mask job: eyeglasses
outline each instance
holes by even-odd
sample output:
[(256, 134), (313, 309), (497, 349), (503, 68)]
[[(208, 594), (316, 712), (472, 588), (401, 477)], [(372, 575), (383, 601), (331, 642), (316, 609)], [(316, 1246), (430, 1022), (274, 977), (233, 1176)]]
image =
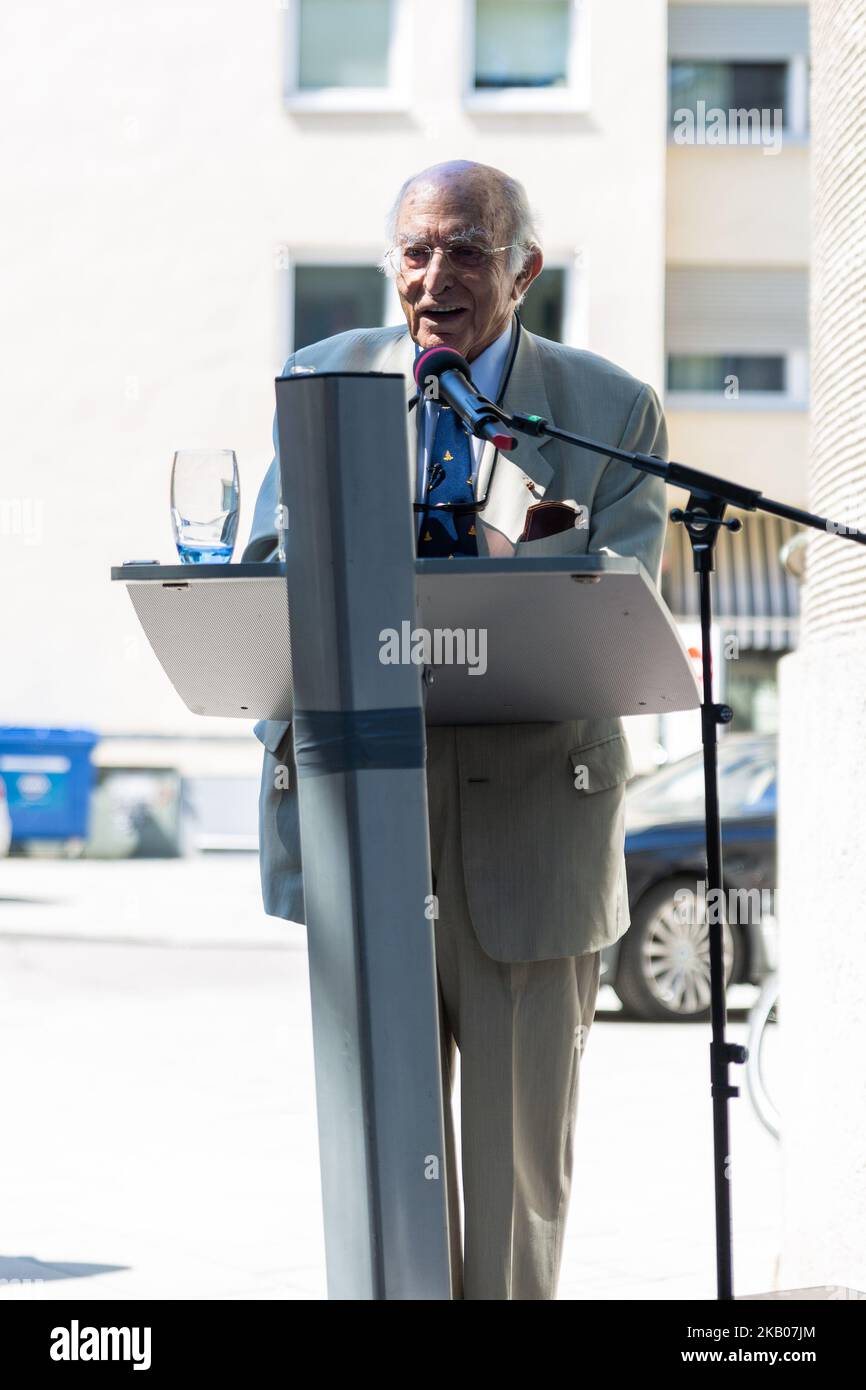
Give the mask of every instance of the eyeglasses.
[(446, 244), (434, 247), (422, 242), (410, 241), (391, 248), (387, 256), (393, 271), (406, 277), (413, 277), (424, 272), (429, 265), (435, 250), (441, 251), (443, 257), (457, 273), (485, 268), (498, 252), (516, 248), (521, 243), (512, 243), (504, 246), (490, 247), (468, 240), (455, 239)]

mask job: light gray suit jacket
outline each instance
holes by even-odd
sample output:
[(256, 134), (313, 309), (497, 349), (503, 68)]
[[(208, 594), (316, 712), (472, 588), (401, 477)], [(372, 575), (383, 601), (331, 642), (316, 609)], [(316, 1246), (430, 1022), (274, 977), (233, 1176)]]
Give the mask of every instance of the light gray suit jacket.
[[(543, 959), (587, 953), (615, 941), (629, 926), (624, 857), (624, 786), (633, 769), (620, 718), (551, 723), (457, 727), (464, 878), (472, 919), (482, 947), (495, 959), (510, 961)], [(478, 540), (479, 554), (582, 554), (603, 551), (638, 557), (657, 583), (667, 517), (665, 483), (623, 464), (549, 439), (522, 438), (513, 459), (500, 454)], [(603, 358), (532, 335), (524, 329), (503, 403), (506, 409), (542, 415), (566, 430), (667, 459), (667, 435), (661, 407), (654, 390)], [(264, 720), (254, 728), (265, 749), (259, 808), (262, 891), (266, 913), (298, 922), (305, 921), (296, 780), (290, 723)], [(412, 372), (416, 348), (405, 326), (348, 331), (298, 351), (286, 364), (319, 369), (399, 372), (407, 378), (407, 403), (416, 393)], [(519, 542), (528, 506), (546, 496), (549, 501), (569, 499), (587, 507), (590, 525), (531, 542)], [(278, 494), (278, 460), (276, 455), (261, 486), (244, 560), (268, 560), (276, 557), (275, 512)], [(414, 412), (406, 417), (410, 486), (415, 497), (417, 437)], [(482, 496), (493, 460), (493, 446), (484, 446), (477, 487)], [(575, 769), (585, 767), (584, 785), (575, 787)]]

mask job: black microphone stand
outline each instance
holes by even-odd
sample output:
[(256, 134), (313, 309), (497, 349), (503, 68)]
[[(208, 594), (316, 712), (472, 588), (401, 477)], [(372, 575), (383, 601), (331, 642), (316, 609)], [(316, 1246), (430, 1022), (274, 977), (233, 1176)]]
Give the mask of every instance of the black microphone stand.
[[(684, 524), (692, 547), (694, 568), (699, 580), (703, 679), (701, 717), (704, 772), (707, 872), (707, 901), (723, 902), (723, 866), (718, 788), (717, 725), (729, 723), (734, 715), (730, 706), (713, 702), (711, 658), (712, 609), (710, 580), (718, 531), (723, 526), (734, 532), (743, 529), (740, 519), (724, 517), (729, 505), (748, 511), (759, 510), (866, 545), (866, 535), (813, 513), (766, 498), (759, 491), (657, 456), (627, 451), (560, 429), (539, 416), (506, 412), (494, 407), (510, 429), (533, 436), (546, 436), (628, 464), (689, 492), (686, 509), (673, 508), (670, 520)], [(745, 1046), (725, 1041), (726, 1013), (723, 947), (724, 913), (715, 913), (709, 923), (712, 1040), (710, 1067), (713, 1114), (717, 1284), (719, 1300), (733, 1300), (730, 1153), (728, 1099), (739, 1096), (739, 1088), (730, 1083), (728, 1065), (746, 1063), (749, 1054)]]

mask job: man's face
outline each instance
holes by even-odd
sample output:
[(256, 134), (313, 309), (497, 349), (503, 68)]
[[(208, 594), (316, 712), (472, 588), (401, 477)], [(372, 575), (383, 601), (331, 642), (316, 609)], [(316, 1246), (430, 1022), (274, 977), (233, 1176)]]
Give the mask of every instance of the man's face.
[(499, 251), (477, 268), (457, 268), (438, 248), (446, 247), (456, 239), (491, 248), (505, 245), (510, 239), (493, 191), (482, 186), (475, 188), (463, 181), (411, 185), (400, 207), (396, 230), (397, 245), (428, 245), (435, 249), (426, 268), (413, 273), (397, 272), (396, 282), (410, 334), (422, 349), (440, 346), (452, 347), (471, 361), (502, 333), (512, 317), (514, 304), (541, 268), (541, 252), (535, 253), (527, 270), (517, 275), (507, 272), (508, 251)]

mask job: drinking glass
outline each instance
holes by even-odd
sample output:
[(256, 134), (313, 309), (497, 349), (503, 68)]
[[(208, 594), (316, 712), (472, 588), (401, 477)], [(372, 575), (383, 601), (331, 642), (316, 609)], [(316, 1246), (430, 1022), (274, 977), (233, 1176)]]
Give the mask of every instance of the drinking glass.
[(174, 537), (181, 563), (228, 563), (231, 559), (236, 539), (239, 515), (239, 478), (236, 454), (231, 450), (181, 450), (174, 454), (171, 478), (171, 514)]

